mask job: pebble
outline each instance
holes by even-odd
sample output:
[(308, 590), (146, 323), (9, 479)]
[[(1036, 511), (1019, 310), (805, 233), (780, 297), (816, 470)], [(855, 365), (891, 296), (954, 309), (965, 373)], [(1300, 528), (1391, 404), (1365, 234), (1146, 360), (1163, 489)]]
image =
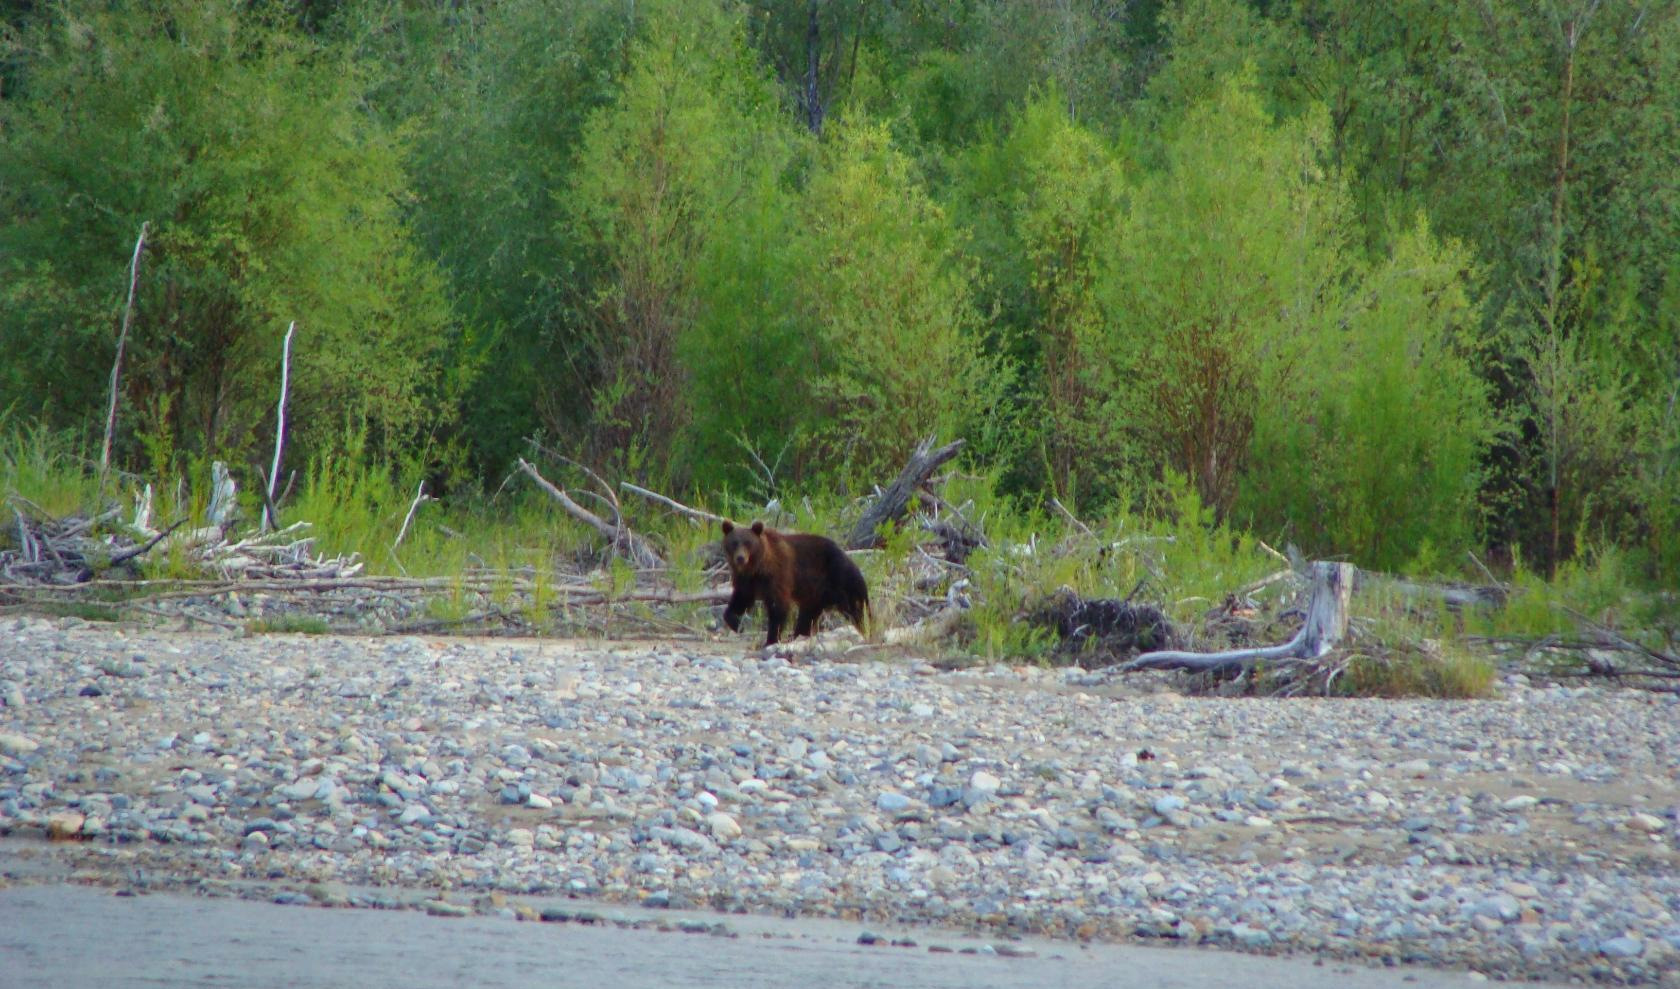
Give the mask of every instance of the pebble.
[(20, 734), (0, 732), (0, 753), (14, 756), (27, 755), (36, 751), (41, 746), (35, 740)]
[(74, 812), (63, 812), (50, 816), (47, 822), (46, 833), (49, 840), (58, 841), (72, 840), (79, 836), (86, 821), (86, 815)]
[[(737, 642), (663, 643), (181, 635), (52, 619), (8, 618), (0, 629), (0, 834), (64, 836), (42, 852), (132, 882), (113, 852), (145, 863), (141, 874), (187, 885), (255, 880), (292, 902), (339, 906), (375, 902), (351, 889), (467, 890), (484, 913), (583, 923), (586, 912), (514, 906), (513, 894), (590, 898), (618, 903), (871, 919), (1069, 938), (1160, 938), (1248, 951), (1379, 958), (1474, 971), (1493, 980), (1647, 982), (1680, 959), (1680, 882), (1671, 835), (1680, 789), (1667, 754), (1680, 750), (1680, 702), (1596, 686), (1561, 689), (1506, 679), (1500, 701), (1470, 702), (1179, 697), (1166, 679), (1086, 681), (1028, 665), (942, 670), (918, 659), (833, 662), (815, 655), (763, 659)], [(437, 899), (425, 909), (463, 917), (476, 908)], [(107, 702), (76, 699), (84, 685), (111, 691)], [(1006, 958), (1020, 946), (997, 939), (982, 952)]]
[(877, 798), (876, 805), (879, 810), (888, 813), (896, 813), (909, 809), (913, 804), (911, 799), (899, 793), (891, 791), (882, 792)]
[(425, 912), (429, 915), (443, 917), (465, 917), (471, 914), (471, 907), (440, 900), (433, 901), (427, 901), (424, 905)]
[(730, 814), (719, 811), (706, 816), (705, 821), (712, 835), (719, 840), (728, 841), (740, 837), (743, 832), (741, 825)]
[(1641, 939), (1630, 936), (1620, 936), (1602, 941), (1598, 945), (1598, 952), (1610, 958), (1634, 958), (1644, 954), (1645, 946)]
[(1651, 814), (1641, 812), (1630, 815), (1626, 820), (1626, 826), (1631, 830), (1646, 833), (1659, 833), (1666, 829), (1666, 822)]

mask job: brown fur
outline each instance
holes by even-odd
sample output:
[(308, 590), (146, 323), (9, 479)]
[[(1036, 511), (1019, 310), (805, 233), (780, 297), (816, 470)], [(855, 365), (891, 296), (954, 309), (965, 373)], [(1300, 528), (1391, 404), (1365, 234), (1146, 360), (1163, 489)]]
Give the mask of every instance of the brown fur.
[(733, 593), (723, 617), (728, 628), (739, 631), (741, 618), (758, 600), (764, 601), (767, 619), (767, 646), (778, 641), (792, 605), (799, 606), (793, 637), (814, 634), (823, 612), (831, 607), (846, 615), (861, 631), (867, 631), (866, 618), (870, 612), (867, 585), (860, 571), (841, 547), (826, 537), (810, 534), (780, 533), (755, 520), (749, 528), (741, 528), (726, 520), (722, 524), (724, 554), (730, 566)]

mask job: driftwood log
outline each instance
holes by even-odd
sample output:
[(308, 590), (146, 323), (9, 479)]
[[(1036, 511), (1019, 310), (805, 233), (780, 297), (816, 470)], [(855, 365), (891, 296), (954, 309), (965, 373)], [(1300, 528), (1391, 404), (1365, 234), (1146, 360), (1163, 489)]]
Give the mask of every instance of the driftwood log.
[(149, 227), (149, 220), (142, 224), (134, 249), (128, 293), (110, 377), (110, 393), (106, 423), (100, 458), (100, 476), (101, 494), (109, 470), (111, 449), (116, 419), (121, 367), (132, 322), (137, 286), (140, 261)]
[(929, 436), (917, 445), (908, 462), (896, 480), (878, 495), (876, 499), (864, 512), (851, 532), (846, 542), (848, 549), (863, 549), (879, 545), (878, 529), (882, 526), (903, 516), (914, 494), (939, 467), (956, 456), (965, 442), (960, 439), (935, 449), (935, 437)]
[(665, 564), (661, 556), (647, 541), (630, 530), (620, 517), (616, 522), (609, 522), (580, 505), (564, 490), (548, 480), (529, 462), (520, 457), (518, 465), (538, 486), (558, 501), (568, 514), (595, 529), (608, 543), (614, 553), (642, 569), (663, 569)]
[(276, 499), (276, 490), (281, 462), (285, 431), (285, 414), (289, 385), (289, 370), (291, 345), (296, 323), (294, 319), (289, 325), (283, 340), (281, 378), (277, 410), (275, 448), (271, 467), (264, 477), (263, 493), (264, 507), (261, 527), (264, 532), (280, 527)]
[(632, 493), (665, 506), (670, 509), (695, 521), (707, 524), (724, 522), (724, 517), (680, 503), (664, 495), (625, 481), (620, 481), (620, 487)]
[(1312, 590), (1305, 621), (1296, 636), (1287, 643), (1278, 646), (1200, 653), (1171, 650), (1146, 653), (1119, 668), (1120, 673), (1141, 670), (1183, 670), (1206, 673), (1233, 673), (1245, 671), (1258, 662), (1272, 660), (1311, 660), (1322, 656), (1335, 647), (1345, 635), (1348, 625), (1350, 598), (1357, 568), (1347, 563), (1316, 562), (1311, 565)]

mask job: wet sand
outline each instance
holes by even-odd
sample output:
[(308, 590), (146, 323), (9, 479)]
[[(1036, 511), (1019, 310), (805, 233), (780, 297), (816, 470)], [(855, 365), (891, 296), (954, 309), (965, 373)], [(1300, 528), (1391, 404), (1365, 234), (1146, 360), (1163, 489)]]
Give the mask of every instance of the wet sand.
[[(733, 936), (601, 926), (525, 923), (491, 917), (441, 918), (409, 910), (346, 910), (164, 894), (120, 896), (105, 888), (41, 885), (0, 889), (0, 987), (138, 987), (142, 986), (337, 987), (501, 987), (564, 986), (651, 989), (658, 987), (892, 987), (896, 989), (1000, 989), (1008, 987), (1164, 989), (1197, 986), (1278, 987), (1282, 989), (1366, 989), (1470, 984), (1467, 973), (1410, 969), (1372, 969), (1337, 963), (1246, 956), (1211, 951), (1037, 941), (1009, 942), (1007, 950), (1036, 952), (1035, 958), (961, 953), (965, 949), (986, 952), (988, 942), (916, 931), (877, 930), (885, 937), (912, 936), (916, 948), (858, 945), (855, 924), (694, 914), (727, 924)], [(929, 952), (930, 944), (952, 952)]]

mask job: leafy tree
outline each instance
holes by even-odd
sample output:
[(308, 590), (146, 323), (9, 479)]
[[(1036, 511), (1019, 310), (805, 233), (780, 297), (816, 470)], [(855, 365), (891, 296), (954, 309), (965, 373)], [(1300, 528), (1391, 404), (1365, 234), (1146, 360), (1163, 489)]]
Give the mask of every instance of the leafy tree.
[(1030, 417), (1035, 443), (1046, 463), (1051, 489), (1065, 498), (1087, 493), (1114, 494), (1103, 489), (1120, 463), (1122, 435), (1103, 419), (1101, 375), (1104, 318), (1094, 286), (1112, 243), (1110, 224), (1119, 207), (1120, 167), (1097, 136), (1069, 120), (1066, 103), (1053, 91), (1028, 103), (1006, 143), (1006, 154), (1017, 163), (1018, 184), (1009, 201), (1021, 258), (1025, 262), (1030, 315), (1023, 328), (1031, 342), (1022, 356), (1042, 415)]
[(581, 0), (556, 17), (553, 4), (536, 0), (498, 0), (469, 17), (450, 6), (419, 12), (373, 14), (362, 4), (347, 12), (343, 31), (383, 69), (377, 92), (379, 109), (414, 129), (408, 162), (416, 195), (409, 210), (417, 235), (448, 276), (453, 300), (472, 334), (464, 342), (465, 360), (491, 367), (464, 395), (462, 426), (481, 471), (503, 474), (527, 438), (537, 433), (576, 434), (588, 423), (590, 386), (596, 372), (587, 319), (589, 256), (567, 225), (566, 189), (577, 164), (586, 120), (616, 97), (636, 27), (624, 4), (613, 0)]
[(282, 333), (291, 319), (299, 323), (292, 373), (291, 421), (300, 444), (323, 443), (348, 419), (368, 424), (384, 440), (403, 443), (447, 417), (448, 397), (469, 371), (445, 375), (438, 359), (451, 343), (452, 323), (435, 270), (414, 249), (398, 210), (406, 190), (397, 141), (363, 113), (354, 65), (233, 8), (174, 0), (158, 4), (65, 3), (25, 30), (23, 84), (0, 105), (0, 209), (9, 219), (0, 226), (0, 402), (71, 425), (102, 421), (104, 390), (134, 237), (144, 220), (152, 224), (123, 381), (129, 417), (158, 449), (238, 457), (268, 433)]
[(1484, 457), (1498, 430), (1485, 385), (1472, 364), (1482, 324), (1468, 293), (1468, 255), (1460, 243), (1439, 243), (1422, 221), (1400, 237), (1389, 257), (1353, 273), (1357, 280), (1336, 323), (1316, 341), (1303, 372), (1307, 389), (1293, 408), (1284, 404), (1257, 419), (1254, 467), (1239, 499), (1240, 512), (1268, 526), (1289, 526), (1303, 544), (1322, 550), (1355, 552), (1362, 565), (1395, 568), (1428, 551), (1451, 552), (1472, 546), (1479, 535), (1478, 495), (1484, 476)]
[(1649, 525), (1672, 503), (1638, 479), (1667, 471), (1673, 443), (1656, 399), (1680, 370), (1680, 337), (1665, 310), (1680, 231), (1680, 126), (1671, 110), (1680, 96), (1680, 3), (1608, 4), (1564, 0), (1532, 6), (1468, 6), (1431, 0), (1381, 5), (1316, 0), (1297, 4), (1297, 17), (1313, 36), (1316, 56), (1302, 62), (1304, 76), (1333, 109), (1337, 143), (1354, 175), (1369, 229), (1384, 237), (1397, 217), (1426, 209), (1435, 228), (1473, 245), (1479, 261), (1476, 294), (1490, 333), (1482, 368), (1519, 427), (1496, 449), (1487, 494), (1497, 541), (1518, 544), (1529, 559), (1556, 563), (1574, 553), (1577, 535), (1617, 540), (1642, 531), (1654, 546), (1664, 541)]
[(740, 20), (716, 7), (676, 4), (650, 15), (648, 35), (633, 46), (630, 69), (616, 102), (595, 114), (586, 125), (577, 171), (566, 189), (567, 231), (586, 245), (597, 278), (586, 312), (590, 358), (600, 377), (589, 393), (593, 422), (588, 452), (593, 459), (639, 476), (667, 470), (691, 422), (690, 379), (680, 354), (683, 338), (693, 331), (702, 309), (701, 268), (720, 229), (740, 232), (723, 221), (758, 186), (753, 180), (775, 138), (760, 122), (770, 119), (771, 93), (747, 52)]
[(1192, 106), (1165, 134), (1165, 168), (1141, 176), (1132, 189), (1100, 292), (1108, 318), (1106, 338), (1092, 341), (1093, 359), (1106, 352), (1110, 370), (1102, 385), (1113, 412), (1146, 462), (1148, 476), (1169, 467), (1190, 477), (1203, 501), (1224, 514), (1234, 506), (1249, 457), (1257, 418), (1265, 408), (1294, 406), (1304, 384), (1303, 359), (1339, 314), (1349, 275), (1341, 189), (1321, 166), (1325, 123), (1311, 117), (1274, 126), (1249, 77), (1229, 79), (1212, 98)]
[(1143, 175), (1133, 187), (1103, 294), (1111, 336), (1096, 341), (1092, 361), (1109, 352), (1109, 412), (1142, 452), (1145, 479), (1168, 469), (1188, 475), (1205, 503), (1269, 529), (1290, 528), (1315, 551), (1351, 552), (1376, 566), (1405, 562), (1427, 545), (1457, 548), (1473, 537), (1480, 462), (1494, 428), (1483, 390), (1468, 361), (1479, 330), (1464, 289), (1465, 256), (1418, 227), (1400, 240), (1391, 258), (1369, 267), (1353, 247), (1350, 204), (1340, 178), (1324, 166), (1328, 128), (1322, 113), (1273, 124), (1249, 77), (1230, 79), (1213, 98), (1191, 107), (1165, 134), (1165, 169)]
[(822, 155), (804, 191), (797, 251), (804, 267), (800, 284), (800, 310), (812, 344), (805, 366), (812, 372), (815, 414), (809, 449), (840, 480), (875, 480), (900, 466), (918, 439), (929, 434), (957, 435), (989, 412), (1000, 371), (980, 356), (970, 271), (960, 258), (957, 231), (920, 183), (909, 159), (894, 148), (886, 126), (865, 120), (846, 120), (832, 127)]

